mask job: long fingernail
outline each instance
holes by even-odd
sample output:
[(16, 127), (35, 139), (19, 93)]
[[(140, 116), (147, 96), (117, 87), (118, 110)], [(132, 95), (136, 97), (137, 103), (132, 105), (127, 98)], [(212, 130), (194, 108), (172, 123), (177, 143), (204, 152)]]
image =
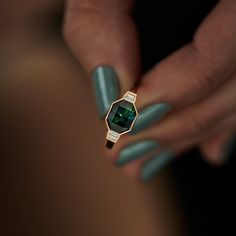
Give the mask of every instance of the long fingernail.
[(169, 151), (164, 151), (152, 157), (151, 159), (144, 163), (143, 167), (142, 165), (140, 176), (141, 174), (141, 179), (145, 181), (149, 181), (155, 176), (165, 167), (170, 163), (174, 156), (173, 152)]
[(118, 99), (119, 93), (119, 86), (118, 77), (115, 71), (112, 67), (108, 66), (98, 66), (94, 71), (92, 75), (92, 80), (93, 88), (95, 96), (99, 114), (102, 117), (107, 113), (112, 102), (113, 102)]
[(117, 160), (117, 165), (120, 166), (124, 165), (129, 162), (135, 160), (139, 159), (141, 156), (153, 150), (159, 146), (160, 145), (156, 142), (151, 140), (144, 140), (146, 141), (142, 141), (135, 143), (133, 143), (121, 150), (121, 151)]
[(236, 134), (232, 136), (229, 141), (225, 144), (223, 152), (224, 160), (225, 162), (229, 161), (234, 154), (236, 154)]
[(171, 106), (169, 104), (163, 103), (157, 103), (159, 104), (154, 104), (147, 107), (142, 110), (141, 111), (138, 116), (132, 130), (131, 130), (130, 134), (135, 134), (150, 126), (154, 123), (158, 121), (162, 118), (171, 110)]

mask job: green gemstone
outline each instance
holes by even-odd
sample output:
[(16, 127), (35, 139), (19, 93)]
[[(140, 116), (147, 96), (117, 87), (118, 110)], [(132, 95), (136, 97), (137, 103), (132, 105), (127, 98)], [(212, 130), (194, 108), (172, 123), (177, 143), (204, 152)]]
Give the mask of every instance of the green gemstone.
[(112, 121), (113, 123), (122, 127), (126, 126), (127, 122), (132, 121), (134, 120), (135, 116), (135, 111), (133, 107), (127, 109), (122, 107), (118, 107), (117, 112), (116, 112), (114, 117)]
[(107, 121), (108, 124), (111, 130), (115, 131), (119, 133), (122, 133), (130, 129), (131, 126), (137, 114), (133, 104), (125, 100), (123, 100), (116, 103), (114, 103), (108, 116)]

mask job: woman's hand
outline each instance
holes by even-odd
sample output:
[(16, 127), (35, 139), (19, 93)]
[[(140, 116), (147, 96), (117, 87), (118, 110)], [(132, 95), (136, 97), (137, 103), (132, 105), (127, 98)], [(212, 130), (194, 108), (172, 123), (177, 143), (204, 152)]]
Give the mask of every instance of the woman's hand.
[[(107, 155), (119, 165), (130, 164), (125, 167), (128, 174), (148, 180), (152, 177), (175, 156), (194, 146), (199, 146), (207, 159), (216, 164), (222, 163), (226, 156), (225, 144), (236, 130), (236, 2), (232, 0), (222, 0), (203, 22), (193, 37), (193, 41), (174, 53), (157, 65), (142, 78), (137, 91), (138, 96), (137, 103), (139, 115), (133, 130), (133, 135), (125, 135), (121, 139)], [(66, 13), (65, 34), (68, 41), (78, 58), (88, 73), (92, 72), (92, 79), (100, 115), (104, 117), (112, 101), (132, 87), (138, 78), (140, 61), (136, 30), (129, 13), (133, 2), (125, 0), (69, 0)], [(101, 65), (109, 65), (102, 68)]]

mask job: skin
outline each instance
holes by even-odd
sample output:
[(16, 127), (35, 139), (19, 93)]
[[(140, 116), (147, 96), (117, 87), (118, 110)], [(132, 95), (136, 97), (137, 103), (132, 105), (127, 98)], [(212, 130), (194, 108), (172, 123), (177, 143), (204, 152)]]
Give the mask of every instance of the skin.
[[(236, 127), (236, 95), (235, 91), (236, 81), (236, 1), (232, 0), (221, 0), (203, 21), (194, 35), (192, 42), (184, 46), (159, 63), (146, 74), (140, 76), (140, 59), (136, 28), (129, 13), (132, 9), (132, 1), (122, 0), (68, 0), (64, 29), (65, 37), (70, 46), (88, 74), (96, 67), (102, 64), (112, 65), (117, 71), (121, 89), (121, 94), (133, 87), (134, 83), (139, 80), (137, 93), (138, 97), (137, 104), (138, 110), (151, 104), (164, 101), (174, 107), (165, 119), (140, 133), (131, 137), (127, 135), (122, 138), (112, 151), (107, 152), (107, 156), (114, 161), (122, 147), (128, 143), (148, 139), (157, 140), (161, 145), (162, 150), (171, 150), (178, 155), (191, 147), (198, 146), (208, 161), (214, 164), (221, 164), (224, 160), (223, 150), (226, 143), (235, 131)], [(144, 159), (134, 162), (124, 169), (130, 176), (138, 176), (140, 166)], [(114, 40), (119, 43), (111, 51), (110, 49)]]
[[(57, 0), (44, 1), (40, 0), (24, 0), (22, 9), (22, 2), (18, 1), (5, 2), (1, 4), (2, 10), (0, 21), (4, 23), (0, 31), (0, 103), (1, 115), (0, 119), (1, 141), (1, 193), (0, 200), (4, 203), (1, 207), (1, 215), (3, 219), (0, 224), (0, 235), (48, 236), (81, 235), (86, 236), (97, 235), (128, 236), (132, 235), (139, 236), (174, 236), (185, 235), (184, 224), (178, 204), (178, 197), (174, 188), (168, 179), (168, 171), (162, 174), (157, 182), (145, 187), (130, 181), (114, 168), (108, 168), (101, 149), (103, 127), (96, 117), (95, 109), (88, 84), (80, 67), (68, 50), (60, 35), (52, 37), (51, 33), (54, 28), (55, 18), (61, 3)], [(84, 100), (88, 101), (86, 105), (86, 113), (91, 119), (81, 115), (80, 107), (84, 109)], [(95, 134), (91, 136), (87, 131), (89, 125)]]

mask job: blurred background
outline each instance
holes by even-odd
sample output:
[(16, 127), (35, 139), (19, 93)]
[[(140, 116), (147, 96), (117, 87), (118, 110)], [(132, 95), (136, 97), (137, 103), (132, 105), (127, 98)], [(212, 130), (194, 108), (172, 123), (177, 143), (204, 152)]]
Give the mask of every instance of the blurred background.
[[(98, 120), (92, 93), (90, 86), (79, 64), (75, 59), (63, 40), (62, 31), (64, 4), (62, 0), (13, 0), (1, 2), (0, 29), (0, 103), (1, 161), (0, 165), (1, 185), (0, 235), (49, 236), (101, 236), (131, 236), (236, 235), (234, 224), (235, 206), (235, 157), (220, 168), (213, 167), (204, 162), (197, 151), (193, 150), (176, 160), (151, 183), (146, 185), (129, 180), (119, 169), (113, 167), (104, 157), (101, 150), (104, 134), (104, 122)], [(203, 18), (218, 1), (150, 1), (138, 0), (135, 5), (134, 16), (140, 35), (141, 52), (145, 71), (173, 51), (189, 41), (193, 33)], [(93, 137), (87, 134), (87, 126), (93, 131)], [(154, 32), (149, 29), (159, 29)]]

